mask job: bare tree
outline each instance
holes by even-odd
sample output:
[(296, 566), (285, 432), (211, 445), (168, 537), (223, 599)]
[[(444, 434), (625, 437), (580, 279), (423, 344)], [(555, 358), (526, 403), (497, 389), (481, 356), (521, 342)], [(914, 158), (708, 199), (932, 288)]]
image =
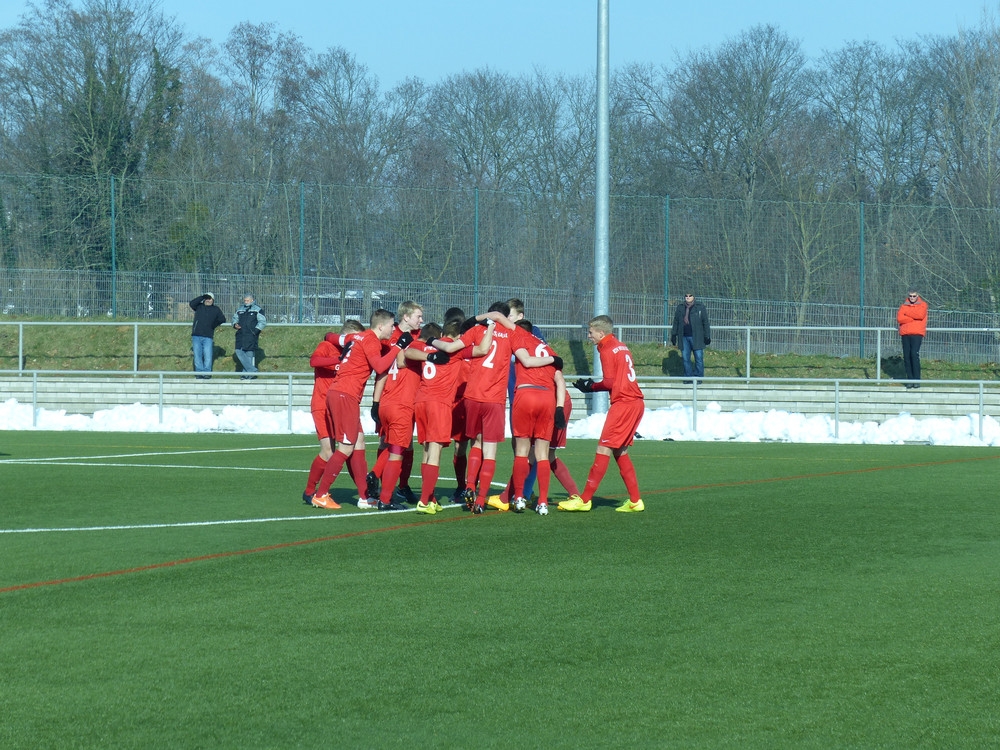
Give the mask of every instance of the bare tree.
[[(125, 214), (142, 202), (140, 193), (129, 189), (128, 180), (148, 172), (157, 172), (166, 164), (173, 145), (181, 103), (181, 83), (177, 66), (182, 34), (160, 14), (155, 3), (144, 0), (86, 0), (79, 11), (64, 0), (49, 0), (42, 6), (32, 5), (17, 27), (4, 33), (0, 42), (0, 82), (6, 122), (4, 151), (26, 172), (69, 175), (81, 179), (60, 196), (51, 188), (41, 199), (49, 207), (51, 250), (76, 267), (110, 268), (110, 177), (119, 180), (118, 209)], [(144, 264), (141, 255), (129, 255), (129, 243), (122, 238), (117, 259), (124, 266)]]

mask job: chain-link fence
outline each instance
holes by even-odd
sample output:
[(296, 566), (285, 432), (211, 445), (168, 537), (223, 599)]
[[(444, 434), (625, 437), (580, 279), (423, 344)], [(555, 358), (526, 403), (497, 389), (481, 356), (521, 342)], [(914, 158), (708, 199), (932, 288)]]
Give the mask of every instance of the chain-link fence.
[[(208, 290), (232, 310), (245, 292), (253, 292), (275, 322), (338, 322), (349, 317), (365, 319), (375, 306), (393, 310), (403, 299), (421, 300), (431, 320), (454, 304), (470, 311), (516, 295), (525, 301), (529, 317), (540, 324), (581, 326), (593, 313), (593, 196), (551, 196), (483, 191), (345, 187), (314, 184), (236, 183), (65, 178), (31, 175), (0, 175), (0, 313), (21, 318), (83, 317), (187, 320), (187, 301)], [(993, 210), (831, 203), (786, 203), (618, 196), (611, 201), (610, 313), (616, 322), (633, 325), (668, 323), (679, 296), (689, 288), (708, 304), (715, 324), (766, 326), (892, 326), (894, 310), (909, 287), (918, 287), (932, 308), (931, 325), (946, 327), (996, 327), (1000, 278), (1000, 214)], [(772, 342), (775, 349), (837, 352), (836, 337), (783, 333)], [(995, 342), (952, 341), (947, 348), (953, 358), (996, 361)], [(649, 330), (649, 340), (663, 340), (662, 331)]]

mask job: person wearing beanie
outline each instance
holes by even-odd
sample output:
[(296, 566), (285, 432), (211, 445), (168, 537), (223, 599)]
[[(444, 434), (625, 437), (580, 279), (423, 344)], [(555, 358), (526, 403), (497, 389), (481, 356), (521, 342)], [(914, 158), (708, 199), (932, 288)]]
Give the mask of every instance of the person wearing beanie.
[(213, 294), (207, 293), (190, 300), (189, 305), (194, 312), (194, 318), (192, 326), (192, 346), (194, 370), (198, 379), (208, 379), (212, 376), (204, 373), (212, 372), (214, 357), (214, 330), (227, 321), (224, 314), (214, 303)]

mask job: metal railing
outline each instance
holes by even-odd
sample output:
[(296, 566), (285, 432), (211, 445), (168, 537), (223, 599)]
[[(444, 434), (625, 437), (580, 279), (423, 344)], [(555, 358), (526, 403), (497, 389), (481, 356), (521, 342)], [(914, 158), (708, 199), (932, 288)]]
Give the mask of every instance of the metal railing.
[[(752, 354), (774, 354), (801, 353), (798, 349), (807, 349), (808, 353), (832, 356), (852, 356), (875, 361), (875, 381), (881, 381), (883, 355), (888, 349), (887, 342), (899, 339), (895, 328), (884, 327), (712, 325), (713, 348), (728, 351), (741, 351), (745, 353), (744, 379), (752, 378)], [(52, 326), (88, 326), (132, 327), (132, 372), (138, 373), (140, 329), (151, 327), (190, 327), (190, 322), (110, 322), (89, 321), (0, 321), (0, 326), (13, 326), (18, 328), (17, 371), (25, 372), (25, 327)], [(944, 352), (936, 355), (935, 348), (946, 343), (950, 347), (963, 340), (974, 342), (977, 349), (996, 351), (1000, 362), (1000, 328), (984, 327), (928, 327), (922, 355), (932, 359), (948, 359)], [(586, 327), (577, 325), (551, 325), (536, 323), (550, 339), (555, 333), (566, 332), (566, 339), (577, 340), (586, 337)], [(669, 339), (670, 327), (659, 325), (615, 325), (615, 333), (622, 340), (628, 342), (630, 331), (661, 331), (664, 343)], [(269, 323), (271, 329), (283, 327), (324, 328), (324, 324), (308, 323)], [(874, 337), (874, 354), (870, 354), (870, 337)]]
[[(707, 399), (741, 404), (750, 387), (762, 391), (751, 396), (758, 401), (763, 393), (774, 398), (772, 407), (795, 401), (794, 394), (808, 394), (811, 415), (831, 416), (835, 438), (839, 438), (842, 412), (857, 413), (860, 404), (874, 412), (889, 407), (906, 411), (922, 405), (925, 416), (975, 416), (969, 435), (983, 440), (988, 407), (1000, 415), (1000, 381), (942, 380), (921, 380), (922, 391), (888, 392), (902, 381), (861, 381), (857, 379), (708, 377), (690, 380), (660, 376), (638, 378), (649, 405), (666, 402), (690, 405), (690, 430), (697, 433), (699, 409)], [(89, 413), (81, 409), (82, 391), (73, 389), (73, 380), (106, 407), (139, 404), (156, 406), (159, 424), (163, 425), (165, 408), (205, 409), (209, 403), (222, 407), (237, 402), (249, 403), (247, 396), (258, 396), (257, 406), (273, 412), (285, 412), (287, 429), (291, 434), (296, 410), (308, 415), (313, 375), (302, 373), (256, 373), (256, 384), (240, 384), (241, 373), (213, 372), (213, 384), (193, 380), (194, 373), (101, 371), (34, 370), (24, 372), (0, 371), (0, 385), (6, 376), (8, 389), (30, 376), (30, 399), (33, 427), (37, 427), (41, 408), (61, 408), (72, 413)], [(572, 392), (576, 419), (601, 410), (593, 395)], [(872, 399), (870, 392), (859, 400), (857, 391), (863, 386), (885, 394), (884, 400)], [(104, 389), (113, 397), (105, 401), (92, 395)], [(24, 404), (29, 398), (28, 389), (20, 386), (19, 393)], [(371, 393), (366, 393), (361, 408), (366, 412)], [(47, 379), (59, 381), (44, 388), (39, 387)], [(283, 387), (260, 388), (260, 384)], [(785, 399), (776, 395), (784, 391)], [(189, 383), (191, 388), (178, 388)]]

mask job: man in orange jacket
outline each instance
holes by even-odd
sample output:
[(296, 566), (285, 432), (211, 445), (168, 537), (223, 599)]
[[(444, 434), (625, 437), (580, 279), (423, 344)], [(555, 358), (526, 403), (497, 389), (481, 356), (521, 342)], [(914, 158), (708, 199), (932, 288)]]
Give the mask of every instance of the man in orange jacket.
[[(928, 305), (915, 290), (910, 290), (905, 301), (899, 308), (897, 312), (898, 329), (902, 339), (903, 359), (907, 381), (919, 381), (921, 376), (919, 350), (926, 332)], [(919, 388), (919, 384), (915, 382), (906, 382), (905, 388)]]

